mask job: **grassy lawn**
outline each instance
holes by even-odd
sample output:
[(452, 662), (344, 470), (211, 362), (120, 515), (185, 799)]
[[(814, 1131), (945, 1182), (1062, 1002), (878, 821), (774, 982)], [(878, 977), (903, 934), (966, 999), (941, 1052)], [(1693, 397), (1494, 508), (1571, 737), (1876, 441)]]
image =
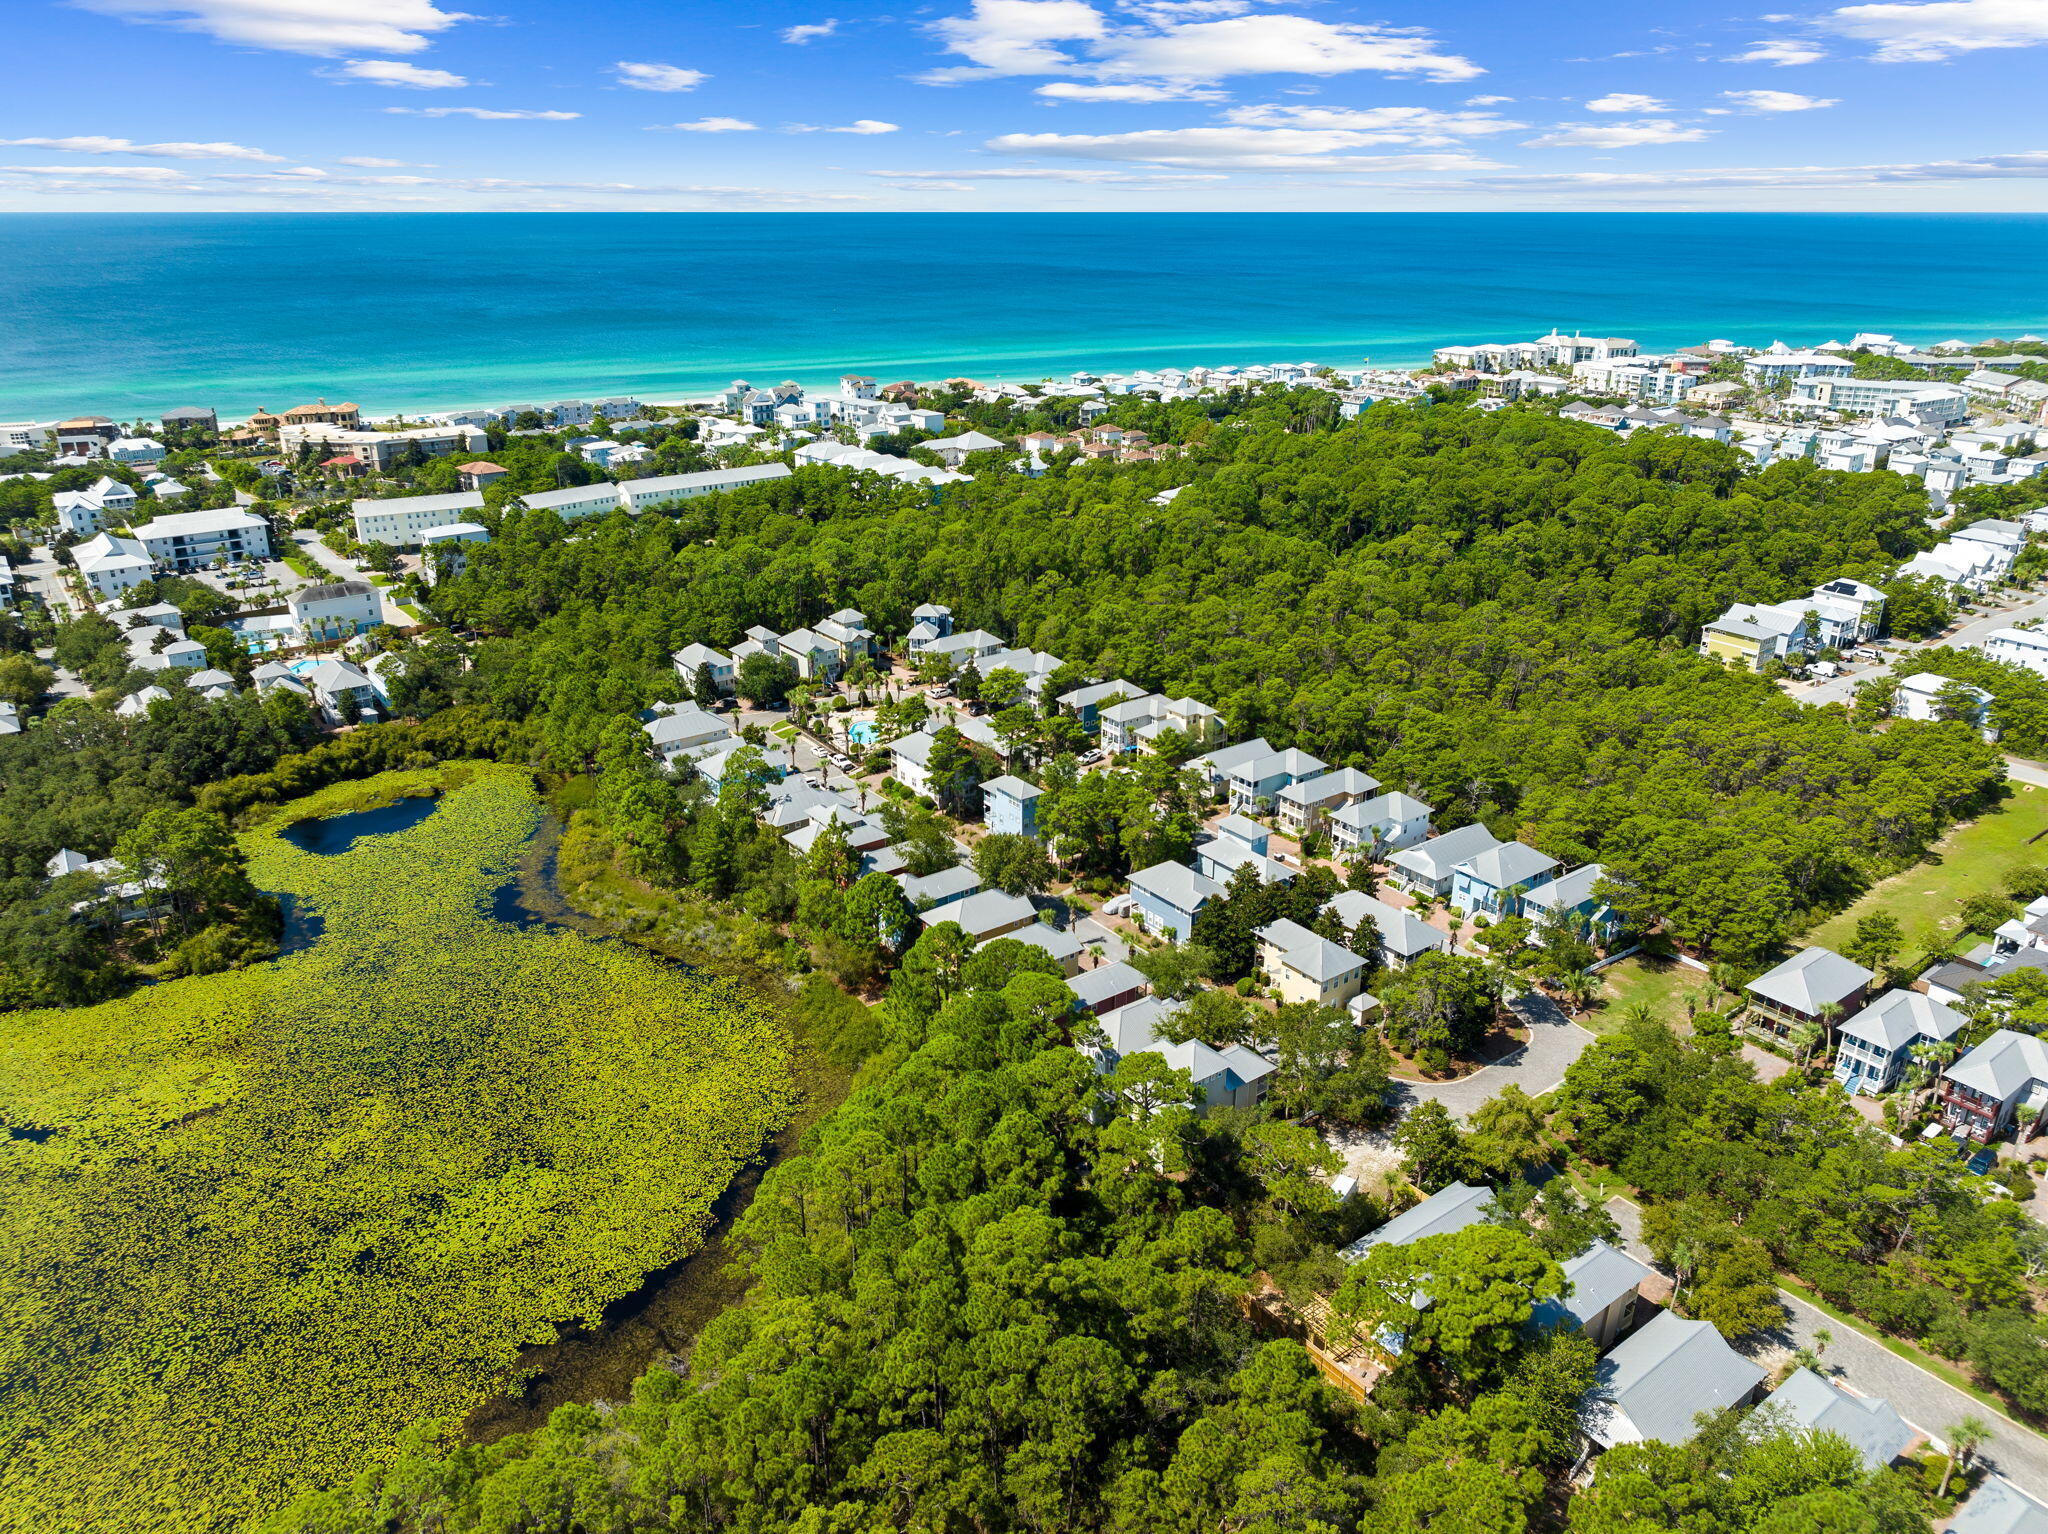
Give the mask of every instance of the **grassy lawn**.
[(1628, 1008), (1641, 1003), (1650, 1007), (1656, 1016), (1677, 1026), (1688, 1021), (1687, 997), (1697, 998), (1703, 1009), (1719, 1009), (1733, 1002), (1733, 997), (1717, 991), (1707, 974), (1676, 962), (1667, 944), (1655, 939), (1643, 951), (1602, 971), (1603, 989), (1595, 1007), (1578, 1021), (1598, 1034), (1616, 1029)]
[(1889, 911), (1901, 924), (1907, 944), (1901, 960), (1912, 962), (1941, 936), (1954, 940), (1959, 934), (1958, 906), (1966, 897), (1983, 892), (2001, 893), (2004, 873), (2015, 863), (2048, 861), (2048, 838), (2029, 847), (2029, 838), (2048, 830), (2048, 790), (2014, 782), (2010, 796), (1998, 810), (1953, 829), (1922, 862), (1878, 884), (1848, 909), (1808, 932), (1806, 941), (1840, 951), (1850, 940), (1858, 920), (1880, 909)]

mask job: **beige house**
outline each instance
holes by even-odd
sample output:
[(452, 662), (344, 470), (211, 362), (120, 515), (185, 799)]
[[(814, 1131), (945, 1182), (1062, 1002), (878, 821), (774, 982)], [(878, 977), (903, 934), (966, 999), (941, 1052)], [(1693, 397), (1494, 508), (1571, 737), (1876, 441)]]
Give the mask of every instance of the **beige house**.
[(1367, 965), (1360, 956), (1290, 920), (1283, 919), (1257, 931), (1259, 961), (1287, 1003), (1305, 1002), (1323, 1006), (1343, 1007), (1363, 989)]

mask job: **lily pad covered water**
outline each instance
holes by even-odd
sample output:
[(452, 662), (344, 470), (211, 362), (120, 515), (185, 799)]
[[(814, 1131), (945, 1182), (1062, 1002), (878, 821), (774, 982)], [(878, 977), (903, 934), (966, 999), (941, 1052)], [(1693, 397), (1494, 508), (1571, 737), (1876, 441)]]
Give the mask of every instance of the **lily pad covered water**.
[[(790, 1046), (779, 1020), (758, 1002), (714, 979), (672, 969), (634, 948), (556, 929), (510, 926), (490, 913), (542, 811), (523, 773), (491, 767), (394, 775), (313, 795), (245, 839), (255, 879), (319, 921), (318, 942), (258, 969), (168, 983), (92, 1009), (11, 1015), (0, 1032), (0, 1119), (44, 1136), (0, 1140), (0, 1529), (231, 1530), (302, 1485), (334, 1475), (426, 1419), (453, 1420), (504, 1387), (521, 1347), (553, 1339), (561, 1322), (590, 1322), (645, 1274), (695, 1251), (717, 1195), (792, 1110)], [(356, 835), (342, 852), (307, 852), (282, 831), (286, 822), (445, 785), (438, 807), (403, 828)]]

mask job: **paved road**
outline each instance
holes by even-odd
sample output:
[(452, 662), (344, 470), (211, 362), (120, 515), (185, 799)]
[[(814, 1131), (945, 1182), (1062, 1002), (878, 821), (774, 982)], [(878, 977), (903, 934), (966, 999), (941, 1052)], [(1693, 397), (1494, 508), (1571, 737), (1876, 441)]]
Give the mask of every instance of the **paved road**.
[(1570, 1020), (1559, 1006), (1541, 993), (1532, 992), (1515, 999), (1510, 1005), (1529, 1028), (1529, 1040), (1517, 1054), (1456, 1081), (1440, 1083), (1395, 1083), (1397, 1109), (1403, 1112), (1422, 1099), (1438, 1100), (1457, 1118), (1469, 1120), (1473, 1112), (1511, 1083), (1535, 1097), (1560, 1085), (1567, 1069), (1592, 1042), (1594, 1035)]
[[(335, 553), (324, 545), (316, 532), (307, 529), (294, 532), (291, 537), (302, 553), (340, 580), (371, 582), (371, 573), (354, 561)], [(379, 587), (384, 622), (395, 627), (412, 627), (415, 621), (400, 608), (388, 587)]]
[[(1788, 1292), (1779, 1291), (1790, 1317), (1782, 1329), (1746, 1341), (1741, 1350), (1772, 1364), (1791, 1348), (1816, 1346), (1816, 1332), (1827, 1329), (1831, 1337), (1821, 1361), (1836, 1381), (1862, 1394), (1887, 1399), (1906, 1421), (1937, 1441), (1965, 1415), (1976, 1415), (1994, 1429), (1981, 1454), (1990, 1467), (2035, 1497), (2048, 1497), (2048, 1439), (2004, 1416)], [(1623, 1246), (1645, 1263), (1653, 1260), (1641, 1237), (1640, 1209), (1625, 1198), (1615, 1197), (1606, 1204), (1621, 1230)]]
[(1946, 634), (1924, 644), (1895, 641), (1885, 647), (1886, 662), (1879, 664), (1860, 663), (1849, 674), (1814, 683), (1784, 682), (1784, 690), (1799, 702), (1816, 705), (1852, 701), (1856, 687), (1885, 673), (1892, 661), (1931, 647), (1971, 648), (1981, 643), (1991, 632), (2032, 619), (2048, 618), (2048, 592), (2044, 592), (2016, 607), (1973, 618)]
[(2040, 787), (2048, 787), (2048, 766), (2008, 755), (2005, 759), (2008, 777), (2014, 781)]

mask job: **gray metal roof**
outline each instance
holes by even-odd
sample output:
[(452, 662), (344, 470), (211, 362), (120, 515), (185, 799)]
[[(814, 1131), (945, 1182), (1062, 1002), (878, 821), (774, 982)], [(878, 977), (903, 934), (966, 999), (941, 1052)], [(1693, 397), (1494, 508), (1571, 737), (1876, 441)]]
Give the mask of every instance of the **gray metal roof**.
[(981, 786), (984, 793), (994, 793), (1007, 798), (1020, 801), (1035, 799), (1043, 794), (1044, 790), (1012, 775), (1002, 775), (984, 782)]
[(1779, 1408), (1792, 1422), (1811, 1431), (1837, 1434), (1853, 1445), (1869, 1469), (1883, 1469), (1906, 1450), (1919, 1434), (1904, 1422), (1886, 1400), (1849, 1394), (1807, 1368), (1798, 1368), (1766, 1399), (1764, 1406)]
[(1448, 832), (1393, 855), (1390, 863), (1435, 882), (1446, 878), (1456, 866), (1499, 844), (1484, 825), (1472, 824)]
[(1891, 989), (1842, 1023), (1840, 1033), (1894, 1051), (1911, 1045), (1917, 1038), (1939, 1041), (1948, 1039), (1968, 1021), (1962, 1014), (1921, 992)]
[(2002, 1478), (1993, 1475), (1986, 1479), (1959, 1510), (1948, 1526), (1949, 1534), (2048, 1534), (2048, 1509), (2023, 1494)]
[(1450, 946), (1447, 934), (1413, 916), (1408, 910), (1391, 906), (1361, 892), (1348, 890), (1337, 893), (1323, 908), (1335, 913), (1348, 931), (1355, 928), (1361, 916), (1370, 915), (1379, 928), (1385, 953), (1404, 960), (1432, 950), (1446, 950)]
[(2036, 1037), (2000, 1028), (1944, 1072), (1945, 1078), (2002, 1102), (2028, 1086), (2030, 1081), (2048, 1081), (2048, 1044)]
[(1036, 919), (1036, 909), (1027, 898), (984, 889), (925, 914), (926, 925), (947, 921), (956, 921), (971, 934), (978, 936), (1006, 923)]
[(969, 866), (960, 865), (923, 876), (899, 876), (899, 883), (905, 895), (914, 905), (923, 898), (939, 901), (962, 895), (970, 895), (982, 888), (979, 877)]
[(1359, 955), (1306, 929), (1286, 918), (1258, 930), (1257, 935), (1263, 940), (1273, 943), (1281, 952), (1283, 963), (1320, 985), (1360, 971), (1365, 963)]
[(1517, 884), (1532, 883), (1559, 866), (1556, 860), (1519, 842), (1511, 841), (1486, 849), (1457, 865), (1470, 876), (1498, 890), (1507, 889)]
[(1743, 1402), (1767, 1375), (1765, 1370), (1731, 1348), (1714, 1326), (1663, 1311), (1598, 1362), (1595, 1387), (1588, 1397), (1584, 1425), (1589, 1435), (1604, 1447), (1646, 1439), (1682, 1445), (1696, 1433), (1695, 1415)]
[(1748, 984), (1745, 990), (1812, 1017), (1822, 1005), (1839, 1004), (1875, 979), (1872, 972), (1825, 948), (1808, 947)]
[(1069, 931), (1058, 930), (1040, 923), (992, 938), (987, 942), (1016, 941), (1043, 950), (1055, 959), (1063, 962), (1080, 954), (1083, 946), (1079, 938)]
[(1570, 1288), (1566, 1297), (1541, 1303), (1532, 1312), (1532, 1320), (1550, 1326), (1560, 1325), (1567, 1317), (1581, 1327), (1640, 1285), (1654, 1271), (1631, 1254), (1597, 1240), (1585, 1252), (1561, 1265)]
[(1379, 788), (1381, 781), (1355, 768), (1338, 768), (1312, 778), (1304, 779), (1281, 790), (1279, 797), (1286, 801), (1305, 804), (1322, 802), (1340, 795), (1369, 795)]
[(1090, 969), (1068, 979), (1067, 984), (1084, 1006), (1095, 1007), (1104, 999), (1124, 994), (1134, 989), (1142, 990), (1149, 984), (1143, 974), (1127, 963), (1117, 962)]
[(1453, 1183), (1345, 1247), (1340, 1254), (1346, 1261), (1358, 1261), (1372, 1248), (1381, 1245), (1404, 1245), (1433, 1236), (1451, 1234), (1479, 1222), (1495, 1201), (1491, 1188)]
[(1594, 863), (1557, 876), (1529, 891), (1524, 897), (1525, 903), (1542, 911), (1568, 912), (1592, 900), (1594, 886), (1604, 875), (1603, 865)]
[(1164, 862), (1130, 874), (1128, 882), (1132, 890), (1150, 894), (1164, 901), (1178, 911), (1192, 913), (1202, 901), (1224, 894), (1224, 887), (1180, 863)]

